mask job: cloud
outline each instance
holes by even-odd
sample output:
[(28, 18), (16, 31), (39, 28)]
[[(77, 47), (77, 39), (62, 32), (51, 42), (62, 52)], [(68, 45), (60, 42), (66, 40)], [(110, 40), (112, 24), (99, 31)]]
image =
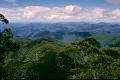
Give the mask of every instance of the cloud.
[(120, 0), (105, 0), (108, 2), (112, 4), (120, 4)]
[(49, 21), (95, 21), (93, 22), (100, 21), (98, 22), (105, 21), (105, 22), (112, 21), (120, 21), (120, 9), (110, 10), (100, 8), (86, 9), (76, 5), (67, 5), (69, 6), (61, 7), (54, 7), (50, 8), (52, 7), (36, 6), (29, 6), (21, 8), (0, 8), (0, 12), (4, 14), (10, 21), (15, 22), (32, 22)]

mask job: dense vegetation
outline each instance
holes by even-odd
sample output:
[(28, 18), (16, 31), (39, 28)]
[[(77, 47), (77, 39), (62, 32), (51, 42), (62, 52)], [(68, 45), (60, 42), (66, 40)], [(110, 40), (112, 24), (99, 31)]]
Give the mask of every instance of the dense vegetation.
[(112, 43), (106, 48), (103, 48), (101, 43), (97, 41), (94, 37), (90, 37), (76, 41), (66, 45), (63, 44), (50, 38), (43, 38), (31, 41), (32, 40), (25, 40), (13, 39), (13, 35), (12, 34), (11, 29), (6, 29), (0, 32), (0, 79), (5, 80), (19, 80), (23, 79), (28, 80), (38, 80), (55, 79), (59, 80), (68, 79), (120, 79), (120, 43), (119, 39), (116, 40)]

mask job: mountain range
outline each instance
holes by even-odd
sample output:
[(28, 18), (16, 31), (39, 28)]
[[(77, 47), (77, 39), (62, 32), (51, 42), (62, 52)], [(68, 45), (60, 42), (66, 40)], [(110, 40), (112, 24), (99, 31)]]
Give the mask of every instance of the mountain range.
[(74, 22), (61, 22), (57, 23), (11, 23), (8, 25), (0, 24), (0, 29), (2, 29), (6, 28), (5, 26), (12, 28), (13, 33), (16, 38), (27, 39), (32, 39), (30, 40), (38, 39), (44, 37), (50, 37), (54, 39), (58, 40), (65, 43), (68, 43), (78, 39), (92, 36), (104, 35), (113, 36), (113, 35), (120, 36), (120, 24), (118, 23), (106, 23), (100, 22), (102, 23), (96, 23)]

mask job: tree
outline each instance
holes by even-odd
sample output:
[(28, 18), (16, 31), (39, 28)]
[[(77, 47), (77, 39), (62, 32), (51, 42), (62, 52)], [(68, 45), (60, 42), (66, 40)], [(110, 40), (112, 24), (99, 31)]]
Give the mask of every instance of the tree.
[[(6, 54), (4, 53), (9, 53), (11, 51), (15, 51), (19, 49), (19, 44), (16, 42), (11, 39), (13, 39), (13, 35), (11, 29), (9, 28), (8, 28), (4, 29), (4, 30), (0, 32), (0, 62), (4, 62), (4, 59)], [(0, 21), (6, 24), (10, 23), (9, 22), (5, 17), (4, 15), (0, 14)]]
[(6, 17), (2, 14), (0, 14), (0, 21), (1, 21), (6, 24), (7, 24), (10, 22), (6, 19), (8, 18), (4, 18)]

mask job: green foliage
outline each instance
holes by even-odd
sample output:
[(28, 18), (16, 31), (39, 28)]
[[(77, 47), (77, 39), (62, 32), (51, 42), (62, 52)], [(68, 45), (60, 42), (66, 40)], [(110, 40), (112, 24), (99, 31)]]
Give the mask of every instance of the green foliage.
[(15, 80), (18, 79), (16, 80), (20, 79), (24, 79), (26, 77), (25, 72), (25, 67), (23, 62), (16, 60), (9, 60), (7, 61), (6, 61), (4, 66), (6, 74), (7, 75), (3, 78), (6, 80)]
[(66, 79), (66, 73), (63, 69), (58, 66), (57, 59), (57, 54), (53, 49), (49, 48), (45, 48), (43, 49), (42, 49), (45, 55), (42, 57), (41, 58), (41, 59), (32, 63), (31, 67), (29, 67), (29, 69), (27, 71), (27, 76), (29, 76), (28, 79), (36, 79), (34, 80), (42, 79), (46, 79), (44, 80), (49, 79), (61, 79), (59, 80), (64, 79)]
[(2, 52), (5, 53), (3, 52), (10, 51), (14, 51), (18, 50), (20, 46), (19, 47), (19, 43), (12, 40), (13, 36), (11, 29), (7, 28), (9, 29), (4, 29), (0, 34), (0, 47), (4, 50), (0, 52)]
[[(9, 50), (9, 48), (8, 44), (11, 43), (12, 33), (11, 34), (11, 29), (5, 29), (1, 32), (0, 33), (0, 49), (1, 47), (0, 52), (2, 53), (8, 50)], [(3, 50), (2, 51), (2, 49), (3, 49)]]
[(105, 53), (104, 54), (112, 57), (116, 59), (119, 58), (120, 58), (120, 54), (117, 49), (107, 48), (109, 49), (105, 49), (101, 50)]
[(111, 47), (120, 47), (120, 42), (115, 42), (115, 43), (108, 45)]
[[(89, 38), (79, 41), (73, 43), (65, 48), (65, 54), (69, 55), (68, 56), (72, 55), (68, 53), (72, 53), (73, 55), (80, 54), (71, 58), (75, 59), (74, 60), (74, 65), (75, 67), (71, 69), (69, 74), (68, 79), (119, 79), (119, 74), (114, 73), (115, 71), (119, 72), (120, 71), (119, 68), (120, 66), (116, 66), (118, 67), (115, 69), (113, 64), (112, 66), (112, 63), (116, 62), (116, 59), (120, 58), (119, 52), (117, 50), (113, 49), (104, 49), (101, 51), (98, 46), (98, 41), (97, 43), (96, 39), (92, 38)], [(109, 66), (113, 67), (112, 69), (111, 69), (107, 67), (111, 67)], [(113, 70), (112, 74), (110, 71), (112, 71)], [(81, 57), (78, 57), (79, 56)]]
[(8, 24), (9, 22), (2, 13), (1, 15), (0, 13), (0, 21), (2, 21), (4, 23)]
[[(13, 41), (12, 38), (13, 40), (13, 35), (11, 29), (9, 28), (8, 28), (4, 29), (4, 30), (0, 32), (0, 62), (4, 62), (4, 57), (5, 59), (6, 55), (5, 53), (9, 53), (10, 51), (14, 51), (14, 52), (18, 50), (20, 47), (18, 43)], [(4, 23), (8, 24), (9, 22), (5, 17), (4, 15), (0, 14), (0, 21)]]
[(2, 63), (0, 63), (0, 80), (1, 78), (2, 80), (5, 75), (5, 73)]
[[(0, 74), (3, 76), (0, 76), (2, 80), (12, 80), (16, 79), (19, 80), (23, 79), (28, 80), (34, 79), (32, 80), (38, 80), (43, 79), (41, 80), (55, 79), (59, 80), (73, 79), (120, 79), (120, 54), (117, 48), (104, 48), (100, 47), (100, 43), (94, 38), (89, 38), (83, 39), (79, 41), (74, 42), (68, 45), (63, 45), (55, 41), (48, 38), (45, 38), (32, 41), (24, 41), (10, 40), (13, 38), (9, 38), (9, 43), (6, 42), (7, 49), (3, 47), (3, 49), (1, 50), (8, 51), (15, 51), (13, 52), (8, 52), (9, 55), (9, 58), (4, 58), (5, 60), (4, 64), (0, 65)], [(18, 45), (21, 44), (21, 47)], [(5, 55), (5, 57), (8, 57), (8, 56)], [(8, 40), (7, 38), (5, 41)], [(11, 57), (10, 55), (11, 53)]]
[(76, 47), (83, 46), (87, 47), (92, 46), (100, 47), (100, 43), (94, 38), (92, 37), (88, 38), (87, 38), (77, 42), (72, 43), (72, 45), (75, 45)]

